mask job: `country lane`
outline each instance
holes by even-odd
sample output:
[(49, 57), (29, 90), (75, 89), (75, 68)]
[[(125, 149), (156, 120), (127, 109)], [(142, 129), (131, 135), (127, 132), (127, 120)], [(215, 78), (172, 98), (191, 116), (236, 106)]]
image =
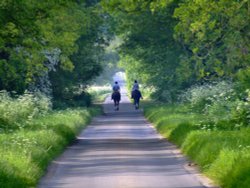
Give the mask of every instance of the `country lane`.
[(173, 145), (169, 143), (158, 134), (149, 122), (145, 119), (141, 110), (135, 110), (133, 106), (130, 102), (127, 96), (126, 91), (123, 86), (122, 99), (119, 111), (114, 111), (112, 102), (109, 96), (103, 104), (104, 111), (104, 115), (95, 118), (89, 126), (81, 132), (74, 144), (68, 147), (60, 157), (53, 161), (49, 168), (47, 173), (40, 181), (38, 187), (41, 188), (201, 188), (203, 187), (195, 175), (187, 171), (184, 167), (186, 160), (182, 157), (175, 154)]

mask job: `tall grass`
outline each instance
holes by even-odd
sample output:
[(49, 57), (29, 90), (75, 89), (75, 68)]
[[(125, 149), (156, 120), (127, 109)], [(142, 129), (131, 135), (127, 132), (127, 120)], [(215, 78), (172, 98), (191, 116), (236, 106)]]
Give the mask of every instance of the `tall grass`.
[[(246, 188), (250, 187), (250, 120), (250, 108), (249, 91), (246, 91), (245, 100), (236, 97), (232, 100), (227, 98), (234, 92), (232, 90), (227, 94), (223, 94), (219, 93), (218, 86), (223, 90), (220, 91), (225, 93), (221, 85), (214, 85), (206, 89), (213, 95), (211, 96), (202, 94), (202, 90), (195, 88), (200, 94), (194, 93), (190, 102), (168, 105), (152, 105), (145, 108), (145, 114), (148, 119), (154, 123), (159, 132), (172, 142), (178, 145), (187, 156), (193, 161), (198, 164), (201, 170), (218, 184), (223, 187), (228, 188)], [(216, 89), (217, 93), (213, 92), (212, 89)], [(188, 91), (190, 95), (194, 90)]]
[(53, 111), (51, 109), (50, 100), (43, 96), (38, 97), (38, 95), (28, 94), (16, 98), (12, 98), (4, 91), (0, 96), (1, 100), (0, 105), (0, 117), (1, 121), (0, 125), (1, 129), (0, 136), (0, 151), (1, 155), (0, 162), (0, 187), (8, 188), (21, 187), (35, 187), (40, 177), (43, 175), (44, 171), (51, 160), (61, 153), (64, 148), (71, 142), (74, 140), (80, 129), (87, 125), (93, 115), (101, 112), (100, 108), (82, 108)]

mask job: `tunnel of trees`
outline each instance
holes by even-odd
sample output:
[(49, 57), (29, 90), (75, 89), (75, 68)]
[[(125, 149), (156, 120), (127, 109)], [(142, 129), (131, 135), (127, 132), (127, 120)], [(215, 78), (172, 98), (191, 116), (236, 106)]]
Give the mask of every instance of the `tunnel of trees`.
[[(102, 113), (99, 105), (91, 105), (91, 96), (88, 90), (93, 83), (104, 84), (109, 83), (112, 76), (116, 71), (125, 70), (129, 89), (134, 79), (138, 80), (145, 99), (150, 99), (142, 104), (144, 114), (155, 126), (160, 133), (181, 148), (200, 168), (206, 174), (223, 187), (232, 188), (250, 187), (250, 128), (250, 0), (244, 0), (0, 0), (0, 169), (0, 186), (5, 187), (35, 187), (51, 160), (60, 154), (66, 146), (74, 140), (81, 129), (90, 122), (91, 117)], [(107, 90), (110, 92), (110, 84)]]
[[(249, 24), (250, 20), (250, 1), (242, 0), (199, 1), (195, 0), (188, 1), (176, 0), (106, 0), (98, 1), (80, 0), (76, 1), (70, 0), (31, 1), (3, 0), (0, 4), (0, 90), (14, 91), (19, 94), (29, 91), (40, 91), (48, 95), (52, 95), (54, 99), (63, 100), (68, 97), (73, 97), (79, 88), (85, 88), (107, 65), (114, 58), (119, 59), (119, 63), (125, 70), (129, 80), (139, 79), (145, 88), (149, 88), (153, 98), (169, 102), (176, 101), (179, 93), (193, 85), (222, 80), (230, 80), (238, 83), (239, 92), (249, 88), (250, 78), (250, 54), (249, 50), (250, 38)], [(119, 46), (115, 49), (119, 54), (107, 55), (107, 48), (109, 44), (116, 36), (121, 41)]]

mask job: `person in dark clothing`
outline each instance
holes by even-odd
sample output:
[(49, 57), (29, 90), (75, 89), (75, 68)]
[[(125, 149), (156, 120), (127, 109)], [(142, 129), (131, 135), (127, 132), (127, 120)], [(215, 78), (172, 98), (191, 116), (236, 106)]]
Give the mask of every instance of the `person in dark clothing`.
[(144, 99), (143, 98), (140, 91), (136, 89), (136, 91), (135, 89), (132, 93), (132, 97), (134, 100), (135, 109), (139, 109), (139, 105), (140, 99)]
[(137, 81), (138, 80), (135, 80), (131, 91), (131, 98), (134, 98), (132, 96), (134, 91), (137, 90), (139, 90), (139, 85)]
[(117, 81), (116, 81), (112, 88), (113, 92), (111, 96), (111, 100), (113, 100), (115, 95), (120, 95), (120, 87)]
[(116, 81), (112, 88), (113, 90), (113, 92), (111, 96), (111, 100), (115, 100), (114, 101), (115, 110), (119, 110), (119, 103), (121, 99), (120, 88), (120, 87), (117, 81)]
[(117, 81), (115, 81), (115, 83), (112, 88), (113, 90), (113, 92), (120, 92), (120, 87)]

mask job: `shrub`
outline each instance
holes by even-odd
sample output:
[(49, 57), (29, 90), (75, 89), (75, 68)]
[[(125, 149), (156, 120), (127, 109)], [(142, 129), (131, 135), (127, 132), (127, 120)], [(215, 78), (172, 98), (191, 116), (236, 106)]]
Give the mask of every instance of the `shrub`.
[(239, 126), (249, 126), (250, 124), (250, 90), (246, 90), (246, 97), (244, 101), (239, 101), (236, 108), (234, 109), (233, 114), (233, 118), (238, 125)]
[(236, 76), (238, 81), (240, 82), (239, 85), (239, 89), (244, 92), (245, 89), (249, 89), (250, 87), (250, 67), (249, 67), (239, 70)]
[(200, 112), (204, 113), (209, 120), (212, 124), (216, 124), (222, 120), (233, 120), (229, 124), (233, 123), (238, 125), (235, 127), (246, 126), (250, 124), (250, 90), (246, 90), (246, 94), (238, 94), (234, 88), (238, 88), (238, 83), (234, 84), (228, 81), (223, 81), (211, 84), (206, 84), (192, 87), (186, 91), (181, 95), (179, 97), (183, 103), (187, 103), (191, 105), (192, 110), (200, 113)]
[(183, 93), (179, 96), (181, 102), (186, 103), (186, 102), (191, 103), (193, 109), (200, 111), (201, 110), (206, 111), (209, 106), (213, 105), (218, 104), (218, 106), (225, 106), (225, 108), (227, 108), (226, 104), (230, 101), (234, 99), (235, 99), (235, 95), (234, 86), (232, 82), (226, 81), (219, 81), (221, 82), (210, 83), (206, 83), (202, 85), (197, 85), (190, 88)]
[(49, 98), (40, 93), (27, 93), (27, 91), (24, 95), (13, 97), (11, 97), (9, 93), (5, 91), (1, 91), (0, 94), (0, 127), (5, 128), (16, 128), (22, 126), (24, 122), (28, 121), (36, 117), (46, 114), (51, 108), (51, 103)]
[(109, 94), (112, 92), (111, 86), (109, 85), (105, 85), (107, 86), (92, 86), (88, 88), (88, 91), (91, 96), (91, 102), (95, 103), (102, 102), (108, 95)]

